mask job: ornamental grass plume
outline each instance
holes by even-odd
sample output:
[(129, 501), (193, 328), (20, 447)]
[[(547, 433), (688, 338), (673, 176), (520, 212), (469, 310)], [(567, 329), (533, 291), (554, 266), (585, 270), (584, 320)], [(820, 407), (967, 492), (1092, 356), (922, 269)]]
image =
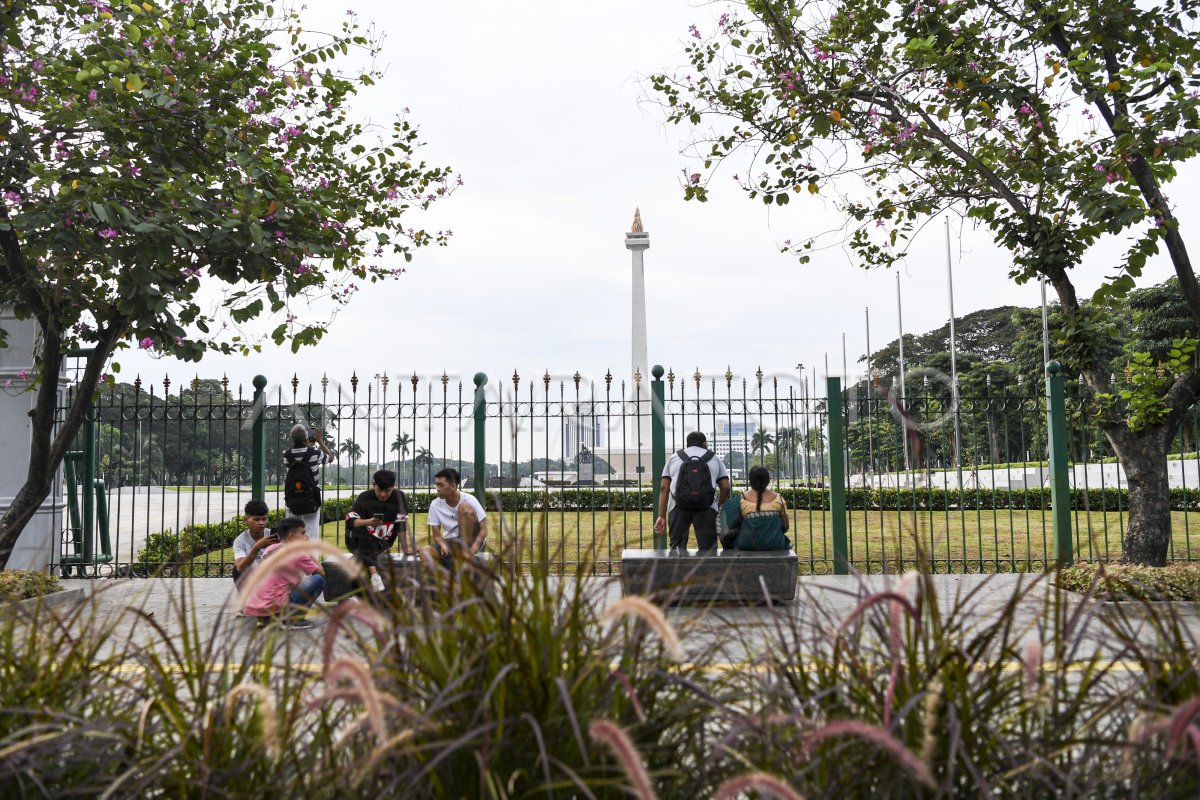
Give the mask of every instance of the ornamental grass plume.
[(226, 724), (231, 723), (237, 701), (241, 696), (250, 696), (256, 699), (260, 708), (260, 715), (262, 719), (262, 737), (267, 754), (274, 759), (280, 752), (275, 695), (266, 687), (258, 683), (248, 682), (233, 687), (227, 694), (224, 700), (224, 716)]
[(642, 800), (657, 800), (651, 785), (650, 779), (643, 762), (641, 756), (624, 730), (615, 723), (608, 720), (594, 720), (589, 726), (589, 736), (593, 742), (605, 744), (612, 752), (623, 769), (634, 790), (634, 796)]
[(937, 725), (943, 690), (942, 680), (935, 678), (926, 689), (923, 720), (923, 737), (921, 759), (927, 766), (931, 766), (936, 740)]
[(668, 655), (676, 662), (682, 662), (685, 656), (676, 632), (667, 621), (662, 611), (643, 597), (637, 596), (629, 596), (621, 599), (606, 608), (600, 617), (602, 622), (621, 616), (632, 616), (640, 618), (650, 628), (658, 634)]
[(1168, 734), (1166, 755), (1172, 758), (1179, 749), (1185, 734), (1192, 746), (1199, 767), (1200, 765), (1200, 729), (1191, 722), (1200, 711), (1200, 698), (1195, 698), (1179, 706), (1171, 717)]
[(1028, 698), (1036, 697), (1042, 665), (1042, 656), (1043, 650), (1040, 642), (1035, 641), (1027, 644), (1025, 648), (1023, 661), (1024, 673), (1024, 686)]
[(384, 639), (384, 619), (381, 613), (361, 602), (348, 601), (339, 603), (330, 617), (325, 631), (322, 652), (322, 663), (327, 673), (331, 661), (338, 634), (347, 617), (358, 619), (370, 627), (377, 640), (382, 644)]
[(926, 764), (907, 749), (903, 744), (881, 728), (861, 722), (848, 720), (837, 720), (829, 723), (813, 732), (806, 737), (802, 751), (806, 758), (816, 746), (825, 739), (843, 736), (854, 736), (872, 743), (888, 753), (918, 781), (931, 789), (936, 789), (937, 784)]
[[(378, 742), (382, 743), (387, 740), (388, 734), (383, 709), (384, 703), (368, 669), (365, 664), (349, 657), (341, 657), (332, 662), (327, 668), (325, 674), (326, 682), (335, 687), (339, 681), (346, 681), (351, 684), (353, 693), (364, 706), (366, 719)], [(338, 692), (338, 696), (345, 696)]]
[(785, 782), (765, 772), (749, 772), (727, 780), (719, 786), (716, 792), (713, 796), (713, 800), (730, 800), (744, 793), (752, 791), (775, 798), (775, 800), (804, 800), (803, 796)]
[(324, 541), (304, 539), (285, 543), (273, 550), (245, 579), (238, 588), (238, 606), (243, 609), (254, 591), (266, 580), (282, 569), (288, 569), (287, 565), (290, 559), (298, 554), (315, 552), (338, 558), (341, 565), (353, 579), (361, 575), (362, 569), (355, 559), (344, 559), (342, 551)]

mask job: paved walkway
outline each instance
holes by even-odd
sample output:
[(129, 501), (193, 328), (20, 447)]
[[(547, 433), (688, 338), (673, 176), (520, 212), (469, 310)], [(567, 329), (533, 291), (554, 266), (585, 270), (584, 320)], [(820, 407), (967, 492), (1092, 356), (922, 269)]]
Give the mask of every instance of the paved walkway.
[[(151, 647), (164, 658), (171, 658), (170, 647), (185, 644), (211, 647), (213, 660), (239, 660), (259, 648), (244, 649), (261, 638), (254, 620), (238, 617), (230, 579), (189, 579), (63, 580), (64, 587), (81, 589), (94, 614), (70, 606), (59, 609), (95, 630), (106, 630), (110, 647)], [(813, 635), (824, 638), (869, 594), (896, 586), (897, 576), (802, 576), (799, 597), (794, 603), (773, 608), (737, 606), (678, 607), (667, 610), (667, 617), (679, 632), (685, 649), (691, 656), (712, 661), (717, 650), (721, 661), (741, 662), (794, 635)], [(943, 616), (953, 607), (967, 628), (994, 620), (1022, 589), (1037, 581), (1017, 602), (1016, 629), (1021, 638), (1033, 637), (1039, 623), (1047, 624), (1053, 589), (1044, 577), (1005, 575), (938, 575), (933, 578)], [(317, 663), (328, 614), (319, 609), (312, 629), (287, 632), (285, 647), (275, 655), (276, 662)], [(604, 607), (621, 597), (616, 578), (591, 578), (587, 588)], [(1081, 658), (1110, 643), (1104, 627), (1094, 622), (1081, 639)], [(1200, 614), (1187, 604), (1181, 604), (1183, 617), (1194, 638), (1200, 638)], [(1141, 625), (1141, 636), (1152, 637), (1145, 608), (1123, 604), (1123, 608)], [(1084, 608), (1085, 613), (1108, 613), (1098, 604)], [(1079, 609), (1084, 601), (1072, 597), (1068, 608)]]

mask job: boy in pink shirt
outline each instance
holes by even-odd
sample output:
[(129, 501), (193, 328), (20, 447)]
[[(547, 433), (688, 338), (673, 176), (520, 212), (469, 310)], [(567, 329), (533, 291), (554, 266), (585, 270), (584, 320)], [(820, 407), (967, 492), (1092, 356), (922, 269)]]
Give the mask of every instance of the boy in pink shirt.
[[(322, 594), (325, 582), (323, 566), (306, 553), (297, 553), (284, 564), (279, 566), (257, 586), (247, 600), (243, 611), (246, 616), (258, 617), (260, 624), (266, 624), (272, 617), (281, 616), (288, 606), (309, 607)], [(307, 539), (304, 521), (298, 517), (290, 516), (283, 519), (274, 530), (280, 542), (269, 547), (264, 551), (264, 560), (269, 559), (274, 551), (288, 543)], [(306, 620), (304, 610), (284, 616), (284, 623), (293, 628), (310, 628), (312, 623)]]

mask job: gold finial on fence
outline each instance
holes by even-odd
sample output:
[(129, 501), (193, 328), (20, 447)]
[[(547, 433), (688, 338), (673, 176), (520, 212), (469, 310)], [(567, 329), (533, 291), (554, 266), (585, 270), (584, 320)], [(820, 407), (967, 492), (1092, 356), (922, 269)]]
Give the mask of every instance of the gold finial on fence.
[(611, 391), (611, 385), (613, 378), (611, 371), (611, 369), (607, 369), (605, 375), (606, 391)]
[(381, 377), (382, 391), (386, 394), (387, 389), (390, 379), (386, 373)]
[(729, 365), (727, 365), (727, 369), (724, 375), (727, 385), (727, 389), (731, 387), (731, 383), (734, 376)]
[(221, 381), (224, 393), (228, 393), (229, 380), (227, 374), (223, 374)]
[(298, 374), (294, 372), (293, 378), (291, 379), (291, 383), (293, 390), (294, 396), (298, 391), (298, 387), (299, 383)]
[(413, 375), (411, 376), (410, 381), (412, 385), (414, 394), (415, 395), (419, 382), (419, 378), (418, 374), (414, 371)]
[(693, 378), (696, 384), (697, 390), (698, 392), (702, 376), (700, 372), (698, 366), (697, 367), (694, 373)]
[(515, 368), (511, 379), (514, 386), (514, 392), (518, 390), (520, 381), (520, 377), (517, 370)]
[(756, 371), (755, 375), (757, 380), (757, 386), (761, 389), (764, 374), (762, 370), (760, 365)]
[(169, 387), (171, 383), (169, 376), (164, 376), (163, 382), (164, 390), (164, 399), (169, 393)]
[(323, 376), (320, 382), (321, 384), (323, 393), (327, 391), (329, 380), (327, 376), (327, 373), (323, 373)]
[(633, 378), (636, 386), (640, 388), (640, 384), (642, 379), (642, 375), (639, 368), (635, 368), (635, 371), (633, 375)]
[(352, 393), (356, 393), (359, 380), (357, 376), (356, 372), (354, 372), (351, 379)]
[(198, 393), (200, 382), (200, 380), (197, 373), (191, 382), (191, 386), (193, 393)]
[(446, 372), (444, 371), (440, 378), (444, 391), (448, 385), (449, 378)]
[(141, 389), (142, 382), (140, 378), (140, 373), (135, 379), (134, 383), (135, 391), (136, 392), (140, 393)]
[(671, 390), (673, 391), (673, 385), (675, 381), (676, 377), (675, 373), (673, 372), (673, 368), (669, 368), (667, 376), (668, 382)]
[(543, 377), (543, 381), (546, 393), (548, 393), (549, 389), (549, 385), (551, 381), (551, 377), (547, 369)]
[(577, 392), (578, 392), (580, 385), (582, 375), (577, 371), (572, 375), (575, 386)]

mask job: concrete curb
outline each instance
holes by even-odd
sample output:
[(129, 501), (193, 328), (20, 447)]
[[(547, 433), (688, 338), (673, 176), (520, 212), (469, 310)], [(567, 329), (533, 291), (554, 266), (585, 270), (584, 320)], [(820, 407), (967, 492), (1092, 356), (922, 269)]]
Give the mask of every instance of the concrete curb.
[(0, 613), (10, 613), (18, 609), (35, 610), (39, 608), (53, 608), (78, 602), (83, 600), (86, 595), (84, 588), (71, 588), (49, 594), (17, 601), (0, 602)]

